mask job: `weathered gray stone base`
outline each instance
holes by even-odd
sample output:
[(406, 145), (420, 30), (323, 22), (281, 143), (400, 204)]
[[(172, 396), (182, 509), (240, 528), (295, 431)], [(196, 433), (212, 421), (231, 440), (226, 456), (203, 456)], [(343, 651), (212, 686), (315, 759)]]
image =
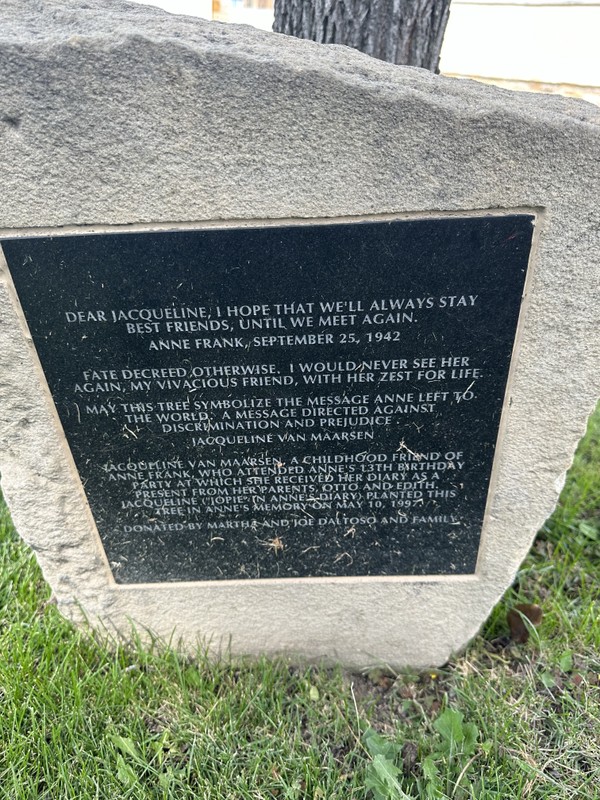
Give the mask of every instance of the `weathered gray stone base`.
[(538, 231), (509, 401), (505, 411), (477, 576), (436, 579), (331, 579), (117, 587), (111, 579), (89, 510), (4, 268), (0, 280), (0, 463), (3, 485), (18, 531), (33, 548), (63, 612), (128, 633), (131, 620), (166, 637), (182, 637), (190, 647), (200, 640), (241, 653), (289, 653), (340, 660), (351, 666), (440, 664), (472, 637), (512, 579), (537, 530), (552, 510), (562, 478), (600, 391), (598, 264), (600, 217), (598, 110), (582, 102), (507, 92), (474, 83), (444, 79), (419, 70), (393, 67), (341, 47), (324, 47), (280, 36), (170, 16), (157, 10), (100, 0), (78, 4), (59, 0), (4, 0), (0, 7), (0, 227), (2, 231), (78, 226), (298, 219), (502, 209), (535, 209)]

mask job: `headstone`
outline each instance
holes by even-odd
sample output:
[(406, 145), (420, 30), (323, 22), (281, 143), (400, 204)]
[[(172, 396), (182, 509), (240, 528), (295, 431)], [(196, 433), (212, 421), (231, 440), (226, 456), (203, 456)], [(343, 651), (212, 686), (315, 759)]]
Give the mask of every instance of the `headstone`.
[(19, 532), (34, 550), (64, 614), (128, 634), (131, 622), (162, 635), (242, 653), (278, 653), (340, 660), (351, 666), (440, 664), (473, 636), (513, 577), (536, 532), (555, 504), (561, 481), (599, 392), (599, 111), (585, 103), (513, 93), (384, 64), (350, 50), (194, 20), (120, 2), (10, 1), (1, 6), (0, 245), (0, 449), (2, 484)]

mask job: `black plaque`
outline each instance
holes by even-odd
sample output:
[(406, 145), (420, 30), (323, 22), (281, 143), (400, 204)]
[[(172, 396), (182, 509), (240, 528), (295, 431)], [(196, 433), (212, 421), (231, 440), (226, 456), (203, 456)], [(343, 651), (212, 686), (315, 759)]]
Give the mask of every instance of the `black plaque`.
[(532, 237), (533, 215), (510, 214), (347, 223), (51, 236), (4, 240), (3, 247), (22, 307), (116, 580), (120, 583), (331, 576), (468, 574), (474, 572)]

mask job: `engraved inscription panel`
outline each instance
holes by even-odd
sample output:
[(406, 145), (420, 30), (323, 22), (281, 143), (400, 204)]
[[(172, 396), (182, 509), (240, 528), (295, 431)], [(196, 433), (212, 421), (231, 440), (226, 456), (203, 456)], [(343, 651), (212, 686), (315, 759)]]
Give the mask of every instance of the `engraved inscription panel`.
[(534, 217), (527, 213), (319, 224), (45, 236), (4, 240), (2, 245), (14, 283), (115, 579), (121, 583), (332, 576), (467, 574), (474, 572), (531, 244)]

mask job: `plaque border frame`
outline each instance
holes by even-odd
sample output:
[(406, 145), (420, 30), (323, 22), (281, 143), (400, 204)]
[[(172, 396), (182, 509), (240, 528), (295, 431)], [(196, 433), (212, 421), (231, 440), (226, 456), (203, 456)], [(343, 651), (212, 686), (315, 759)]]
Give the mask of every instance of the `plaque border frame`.
[[(0, 229), (0, 281), (5, 282), (24, 337), (29, 344), (43, 395), (52, 415), (55, 432), (61, 439), (63, 454), (83, 505), (97, 553), (101, 559), (106, 587), (121, 592), (140, 590), (173, 590), (177, 587), (208, 587), (257, 585), (266, 587), (276, 584), (284, 586), (297, 583), (404, 583), (479, 582), (487, 554), (487, 543), (491, 509), (497, 484), (511, 390), (518, 365), (520, 348), (531, 290), (535, 277), (535, 265), (539, 239), (544, 227), (545, 209), (540, 207), (519, 206), (508, 208), (478, 209), (370, 214), (336, 217), (211, 220), (207, 221), (84, 225), (69, 225), (61, 227), (17, 228)], [(7, 239), (77, 236), (96, 234), (126, 235), (132, 233), (173, 232), (210, 230), (273, 228), (300, 226), (336, 225), (403, 220), (422, 220), (482, 217), (504, 217), (514, 215), (529, 215), (534, 217), (532, 239), (504, 394), (481, 527), (476, 565), (474, 573), (420, 575), (314, 576), (200, 580), (192, 581), (168, 581), (119, 583), (115, 580), (81, 479), (51, 393), (2, 249), (2, 240)]]

